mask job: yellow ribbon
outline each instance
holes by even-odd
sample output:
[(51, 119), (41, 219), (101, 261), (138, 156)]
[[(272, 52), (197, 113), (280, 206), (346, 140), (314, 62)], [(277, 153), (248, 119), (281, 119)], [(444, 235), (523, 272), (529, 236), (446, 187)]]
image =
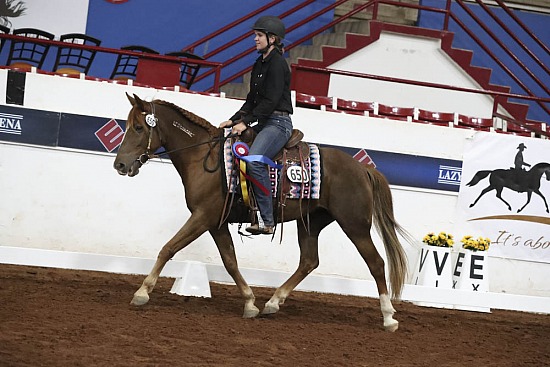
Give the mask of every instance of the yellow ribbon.
[(240, 168), (240, 181), (242, 193), (243, 200), (246, 206), (249, 206), (249, 200), (248, 191), (245, 174), (246, 170), (246, 162), (242, 160), (239, 160)]

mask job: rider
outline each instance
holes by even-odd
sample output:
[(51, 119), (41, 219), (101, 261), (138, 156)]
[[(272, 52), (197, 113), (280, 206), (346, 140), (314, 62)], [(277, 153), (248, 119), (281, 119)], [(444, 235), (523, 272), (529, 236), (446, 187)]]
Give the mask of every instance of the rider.
[(525, 148), (526, 150), (526, 146), (522, 143), (520, 143), (517, 149), (519, 150), (515, 157), (514, 163), (515, 167), (514, 166), (515, 170), (521, 171), (523, 170), (523, 166), (530, 167), (531, 167), (531, 165), (527, 163), (524, 162), (522, 153)]
[[(284, 146), (289, 139), (293, 129), (291, 117), (293, 110), (291, 101), (290, 86), (291, 74), (287, 63), (283, 56), (283, 46), (281, 42), (285, 35), (285, 27), (282, 21), (276, 16), (263, 16), (258, 18), (252, 27), (255, 35), (254, 39), (259, 56), (253, 66), (250, 83), (250, 90), (242, 107), (227, 121), (221, 123), (220, 128), (232, 127), (232, 133), (240, 134), (257, 121), (252, 128), (256, 131), (257, 135), (249, 151), (249, 155), (262, 155), (272, 159)], [(259, 211), (258, 222), (245, 230), (253, 234), (272, 234), (275, 226), (271, 193), (271, 184), (267, 167), (263, 162), (248, 162), (248, 174), (267, 190), (270, 194), (265, 194), (261, 188), (253, 187)]]

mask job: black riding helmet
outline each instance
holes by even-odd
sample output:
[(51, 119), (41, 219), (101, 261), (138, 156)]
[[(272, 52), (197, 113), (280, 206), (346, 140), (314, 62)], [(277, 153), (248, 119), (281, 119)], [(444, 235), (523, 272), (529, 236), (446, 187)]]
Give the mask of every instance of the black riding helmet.
[(251, 29), (263, 32), (267, 34), (272, 34), (278, 36), (282, 40), (285, 36), (285, 27), (281, 19), (275, 16), (262, 16), (258, 18)]

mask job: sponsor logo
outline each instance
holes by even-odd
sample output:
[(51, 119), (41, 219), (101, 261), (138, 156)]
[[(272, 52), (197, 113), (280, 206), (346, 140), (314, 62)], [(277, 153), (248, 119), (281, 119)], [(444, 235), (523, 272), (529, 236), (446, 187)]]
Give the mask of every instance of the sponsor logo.
[(21, 115), (8, 114), (4, 113), (0, 113), (0, 133), (19, 135), (23, 134), (22, 133), (22, 124), (23, 116)]
[(352, 157), (364, 165), (370, 165), (376, 169), (376, 165), (365, 149), (361, 149)]
[(461, 181), (462, 169), (463, 168), (457, 167), (445, 166), (441, 165), (439, 167), (438, 183), (442, 184), (446, 184), (459, 186)]
[(103, 145), (108, 152), (111, 152), (119, 146), (122, 142), (124, 136), (124, 132), (122, 128), (115, 119), (112, 119), (95, 132), (95, 134), (98, 139)]

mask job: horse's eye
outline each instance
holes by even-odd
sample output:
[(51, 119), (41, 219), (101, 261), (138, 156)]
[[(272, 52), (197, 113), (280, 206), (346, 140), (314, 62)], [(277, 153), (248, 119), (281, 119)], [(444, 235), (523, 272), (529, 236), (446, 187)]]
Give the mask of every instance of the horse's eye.
[(142, 132), (144, 128), (143, 125), (138, 124), (136, 125), (135, 126), (135, 130), (138, 132)]

